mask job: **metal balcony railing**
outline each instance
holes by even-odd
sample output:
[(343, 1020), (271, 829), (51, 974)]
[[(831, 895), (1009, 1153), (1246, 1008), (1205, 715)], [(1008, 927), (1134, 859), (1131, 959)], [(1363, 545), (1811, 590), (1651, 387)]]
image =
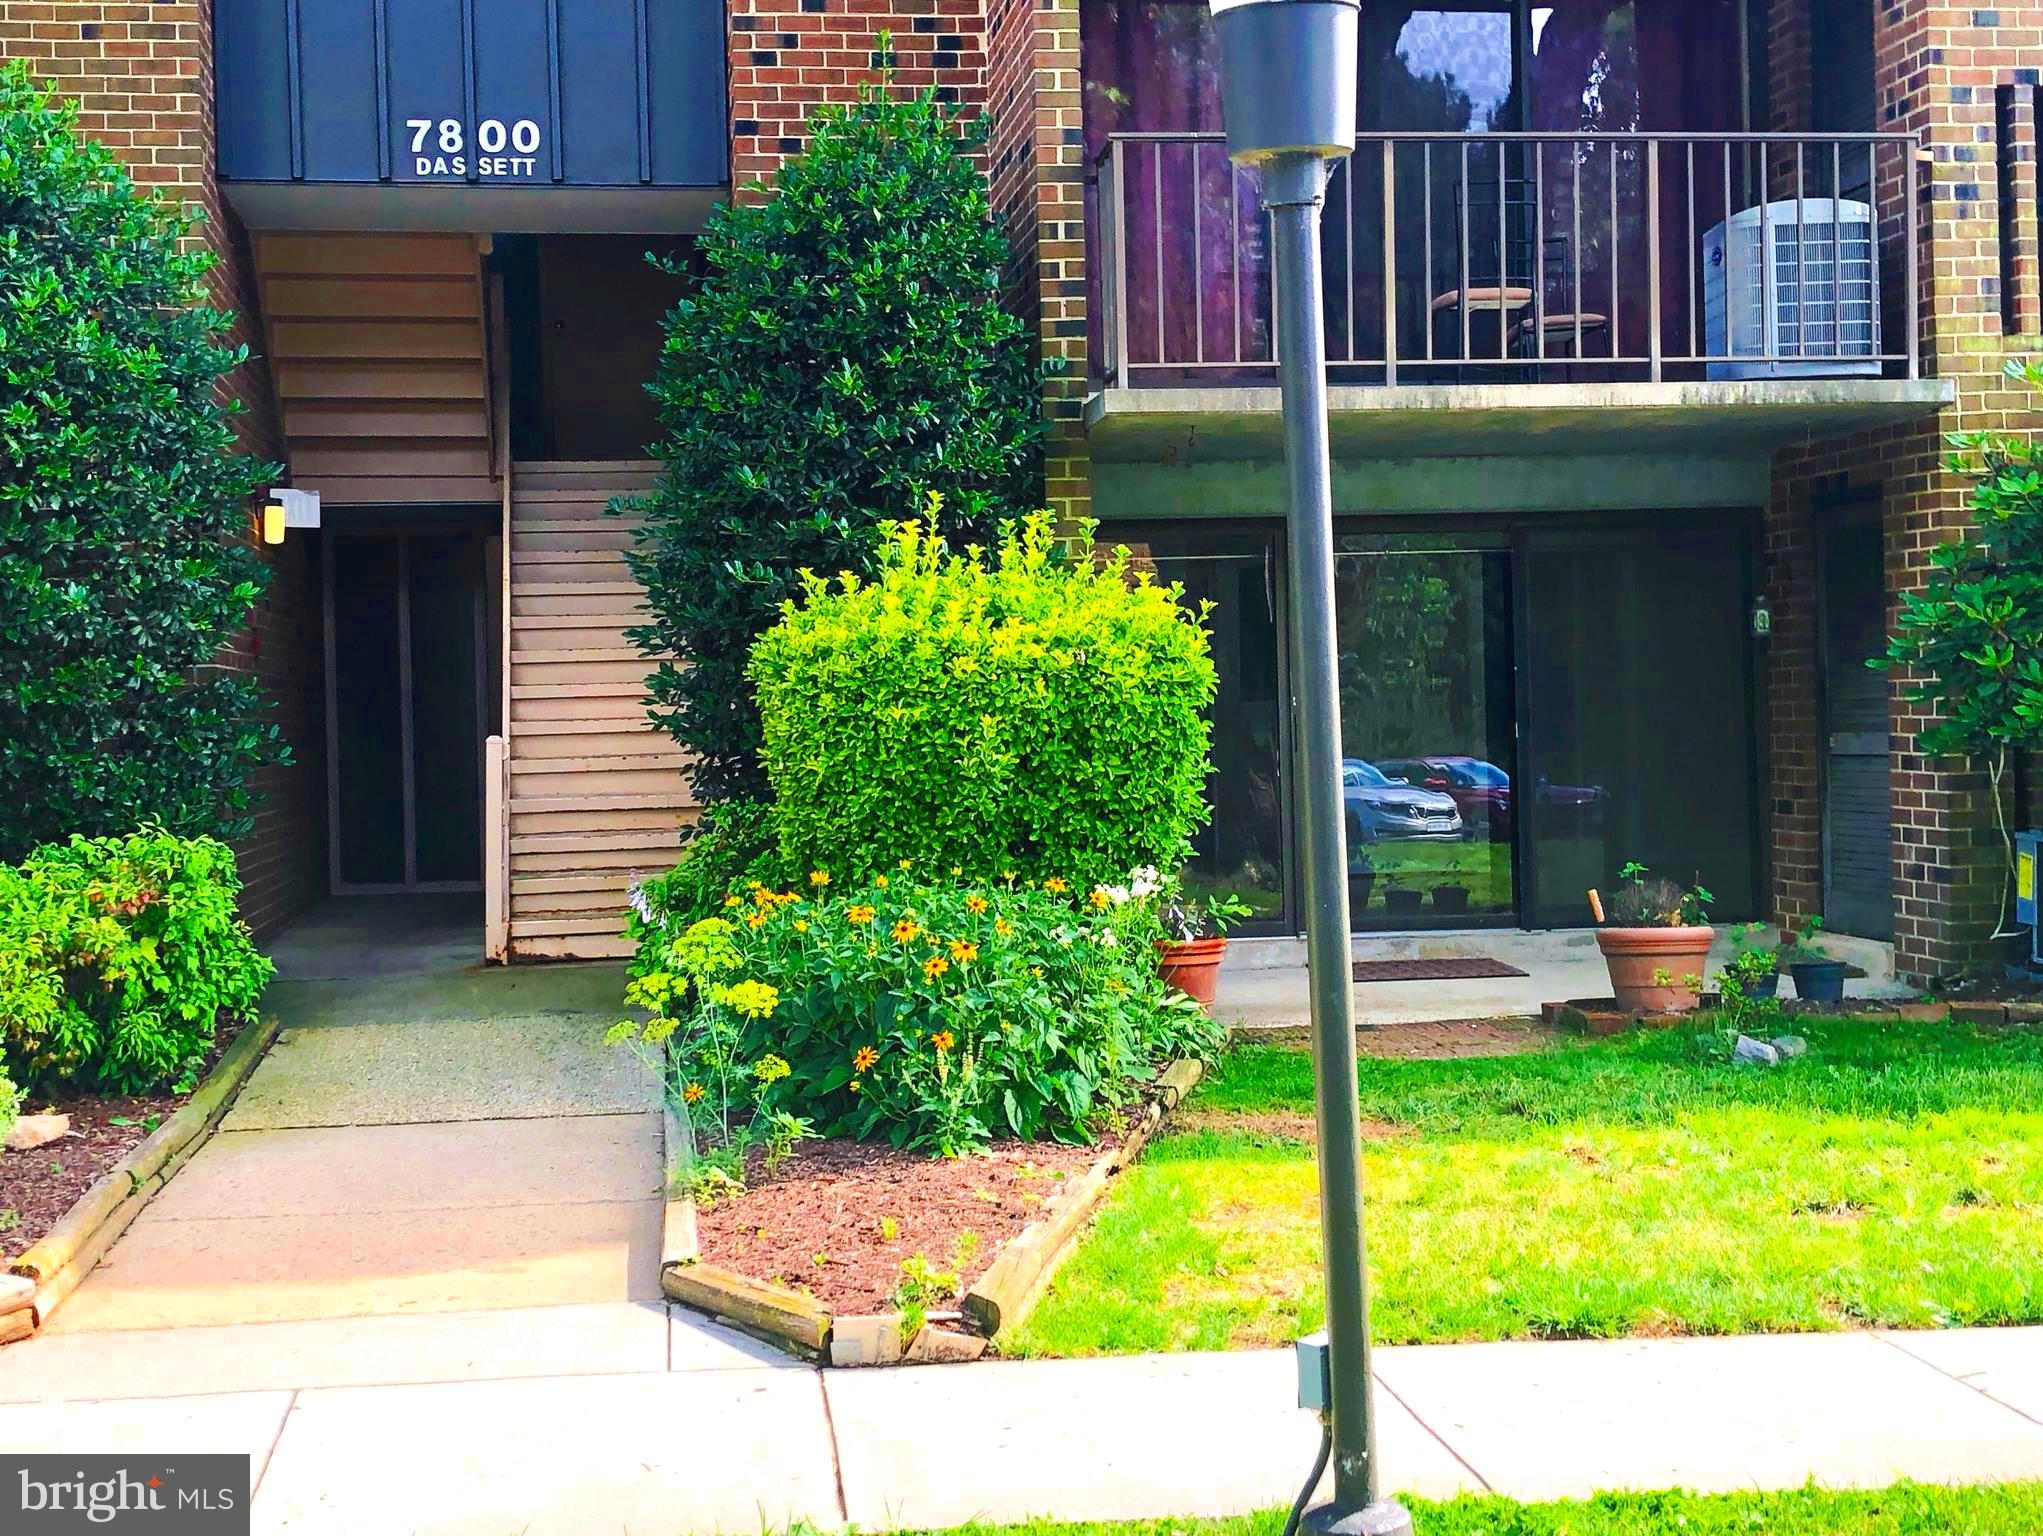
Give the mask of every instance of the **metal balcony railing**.
[[(1353, 156), (1334, 167), (1323, 219), (1329, 374), (1347, 383), (1577, 381), (1918, 375), (1918, 175), (1916, 138), (1902, 134), (1509, 133), (1362, 134)], [(1108, 386), (1253, 382), (1274, 377), (1273, 288), (1258, 178), (1229, 164), (1221, 134), (1115, 134), (1097, 162), (1099, 369)]]

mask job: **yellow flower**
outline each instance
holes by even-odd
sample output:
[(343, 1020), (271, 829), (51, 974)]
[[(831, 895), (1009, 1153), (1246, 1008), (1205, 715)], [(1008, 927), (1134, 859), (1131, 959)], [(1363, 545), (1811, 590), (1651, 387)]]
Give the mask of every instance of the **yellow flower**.
[(741, 905), (741, 899), (734, 893), (725, 896), (724, 905), (727, 908), (734, 908)]
[(922, 968), (926, 978), (932, 982), (936, 980), (949, 969), (949, 963), (941, 955), (931, 957), (924, 961)]
[(1010, 937), (1015, 932), (1013, 925), (1004, 918), (998, 918), (994, 926), (996, 935), (1003, 937)]
[(892, 930), (892, 936), (897, 942), (906, 943), (912, 941), (921, 931), (916, 923), (905, 918), (896, 922)]
[(888, 878), (884, 875), (876, 875), (874, 882), (878, 888), (884, 889), (888, 887)]
[(848, 1085), (849, 1091), (853, 1093), (858, 1093), (861, 1089), (861, 1084), (859, 1080), (853, 1078)]
[(1043, 880), (1043, 888), (1054, 894), (1060, 894), (1068, 890), (1068, 883), (1060, 877), (1053, 876)]
[(1002, 870), (1001, 878), (1003, 881), (1012, 882), (1015, 877), (1015, 872), (1011, 869)]
[(755, 878), (748, 880), (745, 884), (745, 889), (749, 892), (757, 892), (763, 888), (763, 882)]
[(763, 1083), (770, 1083), (788, 1077), (791, 1072), (791, 1065), (783, 1058), (769, 1053), (761, 1058), (753, 1067), (753, 1074), (757, 1080)]
[(756, 929), (763, 926), (768, 920), (769, 914), (764, 910), (755, 910), (748, 914), (746, 920), (749, 927)]
[(809, 922), (805, 919), (796, 919), (793, 925), (797, 932), (807, 932), (809, 928)]
[(854, 1055), (853, 1062), (855, 1071), (862, 1072), (870, 1070), (876, 1063), (878, 1059), (878, 1053), (874, 1048), (868, 1046), (860, 1048)]
[(952, 1033), (946, 1030), (933, 1033), (930, 1037), (930, 1042), (935, 1049), (939, 1051), (949, 1050), (954, 1044)]
[(1030, 972), (1033, 978), (1039, 980), (1043, 979), (1045, 972), (1043, 967), (1039, 965), (1030, 966)]
[(706, 1096), (706, 1091), (701, 1084), (691, 1083), (684, 1087), (682, 1097), (686, 1103), (698, 1103)]
[(753, 1018), (766, 1018), (774, 1012), (778, 1002), (778, 990), (771, 985), (749, 979), (717, 990), (714, 998), (745, 1016)]
[(1103, 888), (1095, 888), (1090, 895), (1090, 904), (1097, 910), (1105, 910), (1111, 903), (1111, 899)]
[(753, 890), (753, 899), (756, 905), (762, 909), (772, 907), (777, 901), (777, 894), (769, 889), (762, 886)]
[(962, 966), (978, 959), (978, 945), (962, 940), (954, 939), (949, 942), (949, 950), (952, 959)]
[(904, 857), (898, 861), (897, 868), (902, 871), (906, 871), (912, 868), (912, 860)]
[(811, 872), (809, 879), (811, 885), (818, 888), (827, 887), (831, 881), (831, 877), (826, 871), (819, 869)]
[(951, 870), (951, 874), (954, 879), (962, 876), (962, 866), (954, 865)]
[(869, 924), (874, 920), (875, 910), (870, 904), (854, 904), (847, 908), (846, 917), (852, 924)]
[(984, 914), (988, 909), (988, 903), (982, 896), (975, 894), (968, 896), (965, 904), (968, 911), (974, 915)]

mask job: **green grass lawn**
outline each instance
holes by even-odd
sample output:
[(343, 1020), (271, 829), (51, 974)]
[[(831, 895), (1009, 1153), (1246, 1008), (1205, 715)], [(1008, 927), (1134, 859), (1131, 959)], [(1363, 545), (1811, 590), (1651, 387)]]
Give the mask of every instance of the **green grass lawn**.
[[(1468, 1495), (1444, 1502), (1409, 1500), (1417, 1536), (2031, 1536), (2043, 1528), (2043, 1483), (2027, 1483), (1951, 1488), (1906, 1484), (1882, 1490), (1832, 1491), (1817, 1489), (1701, 1496), (1681, 1493), (1607, 1494), (1590, 1499), (1525, 1504), (1489, 1495)], [(964, 1528), (959, 1536), (1279, 1536), (1285, 1512), (1273, 1511), (1231, 1519), (1184, 1519), (1137, 1522)]]
[[(2043, 1322), (2043, 1033), (1982, 1034), (1965, 1026), (1808, 1019), (1809, 1055), (1774, 1069), (1740, 1068), (1711, 1057), (1688, 1031), (1639, 1033), (1521, 1056), (1439, 1061), (1364, 1060), (1360, 1068), (1374, 1336), (1384, 1342), (1815, 1330), (1870, 1324), (1922, 1327)], [(1164, 1136), (1118, 1182), (1093, 1229), (1007, 1350), (1041, 1356), (1278, 1345), (1321, 1324), (1316, 1171), (1310, 1145), (1311, 1067), (1301, 1051), (1246, 1046), (1231, 1053)]]

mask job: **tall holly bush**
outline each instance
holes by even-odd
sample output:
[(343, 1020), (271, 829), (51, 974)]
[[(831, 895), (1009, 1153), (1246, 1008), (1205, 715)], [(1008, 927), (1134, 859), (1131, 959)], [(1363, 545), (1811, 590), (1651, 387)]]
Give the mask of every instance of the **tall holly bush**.
[(954, 549), (922, 523), (893, 524), (875, 579), (805, 577), (804, 594), (755, 645), (751, 673), (765, 721), (765, 760), (774, 794), (769, 816), (785, 866), (838, 880), (883, 876), (900, 866), (959, 872), (969, 879), (1049, 879), (1081, 893), (1125, 883), (1139, 866), (1175, 869), (1207, 814), (1208, 710), (1217, 685), (1202, 613), (1183, 604), (1181, 591), (1132, 574), (1125, 550), (1100, 561), (1062, 558), (1046, 513), (1004, 527), (991, 557), (977, 547)]
[[(1953, 435), (1950, 468), (1973, 479), (1972, 525), (1967, 535), (1936, 547), (1922, 591), (1901, 594), (1896, 630), (1876, 667), (1906, 670), (1912, 677), (1910, 694), (1936, 717), (1918, 738), (1924, 752), (1970, 758), (1987, 770), (1998, 829), (2012, 880), (2013, 852), (2008, 826), (2007, 781), (2015, 754), (2043, 746), (2043, 449), (2025, 436), (1985, 432)], [(2005, 370), (2014, 381), (2043, 389), (2043, 364), (2016, 360)]]
[(77, 132), (75, 104), (56, 100), (18, 63), (0, 66), (0, 861), (68, 835), (131, 831), (146, 818), (177, 832), (237, 834), (248, 826), (248, 772), (285, 755), (277, 728), (259, 721), (259, 695), (247, 679), (206, 667), (258, 597), (265, 570), (246, 537), (249, 499), (273, 469), (236, 452), (220, 381), (246, 354), (224, 339), (230, 317), (205, 305), (211, 254), (179, 247), (192, 222), (172, 205), (137, 190), (108, 150)]
[(645, 520), (633, 561), (653, 617), (632, 638), (660, 662), (650, 680), (654, 719), (693, 754), (692, 783), (704, 804), (763, 797), (759, 716), (744, 675), (753, 640), (800, 589), (801, 571), (871, 570), (881, 519), (900, 516), (930, 491), (942, 492), (944, 531), (977, 533), (1040, 503), (1040, 417), (1025, 326), (998, 303), (1007, 247), (991, 218), (983, 173), (971, 156), (984, 150), (985, 128), (927, 92), (901, 97), (885, 86), (864, 88), (854, 104), (817, 111), (807, 152), (786, 162), (760, 199), (720, 206), (699, 242), (700, 285), (670, 313), (654, 393), (664, 434), (652, 450), (664, 466), (653, 494), (626, 503)]

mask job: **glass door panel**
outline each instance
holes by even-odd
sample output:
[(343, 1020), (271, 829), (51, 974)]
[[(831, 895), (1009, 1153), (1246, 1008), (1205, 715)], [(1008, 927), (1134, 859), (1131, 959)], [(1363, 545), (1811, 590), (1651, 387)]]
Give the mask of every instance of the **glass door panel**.
[(1738, 527), (1530, 531), (1522, 563), (1527, 619), (1524, 762), (1531, 871), (1527, 917), (1532, 926), (1585, 926), (1590, 920), (1585, 891), (1610, 886), (1623, 863), (1635, 859), (1675, 881), (1699, 880), (1716, 894), (1719, 920), (1749, 918), (1759, 907), (1751, 653), (1744, 626), (1749, 601), (1747, 533)]
[(1349, 535), (1336, 539), (1335, 586), (1351, 917), (1357, 930), (1444, 927), (1511, 920), (1516, 913), (1510, 552), (1427, 535)]
[(1211, 754), (1215, 770), (1207, 785), (1212, 818), (1196, 835), (1184, 882), (1192, 892), (1232, 891), (1253, 909), (1248, 925), (1273, 930), (1284, 926), (1288, 885), (1285, 791), (1281, 770), (1284, 724), (1280, 678), (1280, 635), (1275, 584), (1277, 549), (1275, 532), (1178, 529), (1147, 539), (1114, 531), (1160, 583), (1182, 583), (1186, 604), (1210, 603), (1211, 650), (1218, 677)]

